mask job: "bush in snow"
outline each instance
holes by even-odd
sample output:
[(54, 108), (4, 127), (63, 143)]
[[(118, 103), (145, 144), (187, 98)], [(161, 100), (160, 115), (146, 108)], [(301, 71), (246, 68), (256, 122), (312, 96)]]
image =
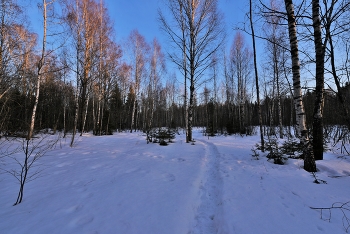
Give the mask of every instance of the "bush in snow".
[(283, 154), (278, 145), (278, 142), (276, 137), (269, 137), (266, 141), (265, 146), (265, 150), (268, 151), (267, 157), (269, 161), (270, 159), (274, 160), (274, 162), (275, 164), (284, 165), (285, 162), (288, 158)]
[(164, 128), (155, 128), (151, 130), (147, 133), (147, 143), (151, 142), (155, 143), (159, 143), (160, 145), (165, 146), (172, 142), (173, 139), (175, 139), (176, 129), (168, 128), (162, 127)]

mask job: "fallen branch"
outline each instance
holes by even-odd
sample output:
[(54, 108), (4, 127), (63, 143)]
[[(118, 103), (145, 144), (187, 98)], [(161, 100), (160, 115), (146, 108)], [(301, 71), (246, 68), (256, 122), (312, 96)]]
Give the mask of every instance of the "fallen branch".
[[(342, 218), (343, 226), (347, 233), (350, 227), (350, 201), (349, 201), (345, 203), (341, 203), (339, 202), (333, 203), (331, 207), (309, 207), (312, 209), (316, 210), (320, 210), (321, 214), (321, 219), (326, 221), (330, 222), (332, 215), (332, 210), (339, 210), (342, 212), (343, 216)], [(328, 211), (328, 218), (324, 218), (324, 214), (323, 211)]]

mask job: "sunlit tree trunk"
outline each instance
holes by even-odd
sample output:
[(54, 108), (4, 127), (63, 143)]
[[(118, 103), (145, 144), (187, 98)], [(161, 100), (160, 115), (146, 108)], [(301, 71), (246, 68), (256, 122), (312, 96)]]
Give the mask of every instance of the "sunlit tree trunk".
[(85, 103), (82, 105), (86, 108), (83, 110), (85, 110), (83, 114), (82, 115), (82, 124), (81, 129), (80, 136), (82, 136), (85, 130), (85, 128), (87, 117), (88, 112), (89, 100), (89, 94), (87, 94), (85, 99)]
[(76, 27), (72, 27), (71, 31), (75, 30), (76, 38), (77, 42), (76, 43), (76, 55), (75, 53), (76, 59), (76, 81), (75, 100), (75, 107), (72, 136), (71, 140), (70, 147), (73, 147), (74, 141), (78, 126), (79, 110), (79, 102), (80, 82), (80, 63), (79, 59), (81, 50), (81, 38), (80, 17), (78, 9), (79, 7), (78, 0), (76, 0), (76, 18), (72, 21), (75, 21), (71, 24), (75, 23)]
[(133, 72), (132, 76), (133, 80), (132, 82), (133, 88), (135, 92), (135, 98), (133, 101), (132, 108), (131, 121), (130, 130), (131, 132), (138, 127), (138, 121), (136, 120), (139, 116), (139, 103), (137, 103), (137, 100), (140, 100), (140, 92), (142, 80), (145, 74), (146, 65), (148, 52), (149, 52), (149, 46), (144, 37), (136, 30), (135, 30), (130, 33), (129, 39), (130, 53)]
[(43, 38), (41, 56), (37, 66), (37, 79), (36, 84), (35, 99), (31, 117), (30, 125), (27, 137), (27, 140), (30, 140), (32, 137), (34, 129), (36, 112), (39, 101), (40, 90), (41, 78), (42, 74), (41, 74), (43, 66), (45, 65), (46, 42), (46, 38), (47, 34), (46, 35), (47, 25), (47, 4), (51, 4), (53, 2), (48, 3), (44, 0), (43, 1)]
[(29, 169), (31, 165), (29, 163), (29, 159), (28, 155), (30, 155), (29, 150), (29, 143), (32, 137), (34, 129), (36, 112), (39, 100), (41, 76), (42, 69), (45, 64), (46, 42), (47, 19), (47, 5), (53, 3), (53, 1), (47, 3), (46, 0), (43, 0), (43, 38), (41, 56), (37, 66), (37, 79), (35, 97), (35, 101), (34, 106), (32, 111), (31, 122), (26, 141), (23, 146), (25, 157), (24, 163), (20, 163), (17, 161), (21, 166), (20, 179), (19, 178), (20, 187), (17, 199), (14, 205), (21, 203), (23, 198), (24, 192), (24, 186), (26, 182)]

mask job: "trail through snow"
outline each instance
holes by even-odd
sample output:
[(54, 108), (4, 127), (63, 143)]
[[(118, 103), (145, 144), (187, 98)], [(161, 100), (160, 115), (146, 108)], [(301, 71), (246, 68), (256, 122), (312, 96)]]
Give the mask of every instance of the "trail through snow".
[(196, 221), (195, 228), (189, 233), (198, 234), (225, 233), (225, 224), (223, 223), (222, 210), (223, 202), (222, 204), (223, 181), (221, 177), (220, 162), (221, 158), (216, 146), (208, 141), (202, 140), (196, 141), (205, 147), (205, 157), (206, 167), (205, 172), (201, 181), (200, 188), (200, 204), (195, 217)]
[[(57, 147), (40, 160), (36, 168), (44, 169), (40, 177), (26, 184), (23, 203), (12, 207), (19, 189), (16, 180), (8, 174), (0, 173), (0, 233), (9, 234), (97, 234), (165, 234), (308, 234), (312, 233), (331, 234), (345, 233), (343, 222), (343, 214), (339, 211), (332, 212), (330, 222), (320, 219), (320, 212), (309, 207), (329, 207), (335, 202), (348, 202), (350, 191), (350, 159), (346, 157), (339, 158), (335, 153), (329, 152), (325, 153), (325, 160), (316, 163), (319, 170), (316, 174), (319, 179), (326, 180), (328, 184), (314, 184), (312, 175), (301, 168), (302, 160), (289, 159), (286, 165), (276, 165), (270, 162), (262, 154), (259, 161), (252, 158), (251, 149), (259, 140), (259, 136), (221, 136), (208, 138), (198, 129), (194, 129), (195, 145), (185, 144), (185, 134), (177, 135), (174, 142), (165, 147), (154, 144), (147, 144), (143, 133), (116, 133), (110, 136), (97, 137), (87, 133), (78, 138), (73, 148), (69, 147), (70, 139), (63, 139)], [(12, 158), (2, 158), (0, 165), (8, 170), (18, 170), (18, 163)], [(24, 154), (20, 152), (12, 156), (21, 161)]]

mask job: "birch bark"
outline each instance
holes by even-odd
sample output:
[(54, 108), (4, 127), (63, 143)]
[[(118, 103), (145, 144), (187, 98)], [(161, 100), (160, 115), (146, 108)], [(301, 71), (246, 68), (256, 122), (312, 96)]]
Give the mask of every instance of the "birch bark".
[(299, 134), (300, 134), (300, 141), (303, 145), (304, 165), (304, 170), (311, 172), (316, 172), (316, 165), (313, 153), (312, 145), (311, 145), (306, 127), (306, 119), (305, 114), (302, 97), (302, 92), (300, 82), (300, 66), (299, 55), (297, 34), (297, 30), (294, 12), (294, 6), (292, 0), (285, 0), (285, 5), (288, 18), (288, 27), (290, 43), (291, 54), (292, 62), (293, 84), (294, 92), (293, 94), (295, 102), (296, 118), (296, 122)]

